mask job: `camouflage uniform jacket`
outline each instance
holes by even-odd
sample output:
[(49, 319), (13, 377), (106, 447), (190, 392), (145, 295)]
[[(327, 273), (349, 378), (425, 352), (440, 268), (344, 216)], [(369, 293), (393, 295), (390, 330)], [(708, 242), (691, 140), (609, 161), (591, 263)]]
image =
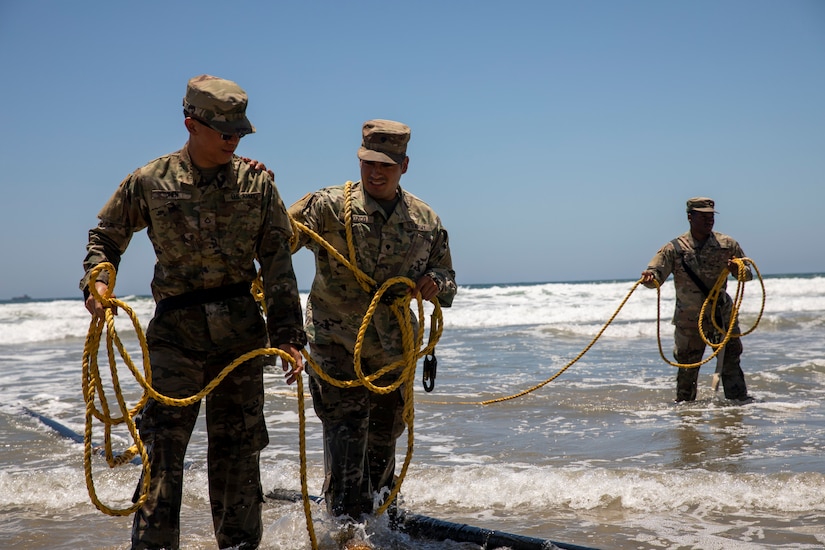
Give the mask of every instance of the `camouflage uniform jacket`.
[[(441, 306), (449, 307), (457, 290), (448, 241), (448, 235), (435, 212), (422, 200), (399, 188), (400, 199), (388, 219), (379, 203), (364, 192), (361, 182), (352, 184), (351, 197), (353, 235), (358, 267), (380, 285), (388, 279), (400, 276), (416, 280), (425, 274), (432, 276), (439, 286), (440, 291), (437, 297)], [(359, 329), (372, 298), (372, 294), (364, 291), (351, 271), (332, 257), (327, 250), (302, 232), (299, 244), (315, 252), (316, 272), (306, 308), (306, 327), (309, 341), (320, 344), (340, 344), (352, 353)], [(333, 186), (307, 195), (290, 207), (290, 215), (316, 232), (349, 260), (345, 224), (345, 186)], [(380, 303), (364, 340), (364, 353), (368, 354), (375, 345), (393, 355), (402, 353), (402, 335), (395, 316), (387, 305)], [(399, 295), (409, 288), (398, 286), (388, 290)]]
[[(116, 268), (134, 233), (146, 228), (156, 255), (152, 292), (156, 301), (191, 291), (253, 281), (257, 274), (255, 260), (261, 265), (267, 311), (267, 329), (271, 344), (293, 343), (302, 347), (306, 342), (301, 323), (301, 306), (289, 248), (291, 223), (271, 176), (263, 171), (255, 172), (237, 156), (207, 185), (198, 185), (200, 176), (185, 147), (179, 151), (156, 159), (126, 177), (99, 214), (99, 225), (90, 231), (81, 289), (88, 293), (89, 271), (100, 262), (111, 262)], [(245, 327), (261, 329), (261, 318), (251, 319), (248, 308), (203, 308), (204, 319), (193, 319), (182, 326), (173, 327), (187, 342), (230, 340), (229, 331), (243, 336)], [(108, 276), (104, 270), (99, 278), (108, 284)]]
[[(668, 242), (656, 254), (648, 264), (647, 270), (653, 272), (657, 282), (661, 285), (672, 272), (676, 294), (676, 304), (672, 323), (681, 328), (697, 328), (699, 315), (706, 297), (690, 277), (683, 267), (680, 255), (675, 249), (672, 242)], [(712, 288), (723, 269), (727, 269), (728, 259), (746, 257), (739, 244), (731, 237), (714, 231), (702, 246), (697, 248), (697, 242), (689, 231), (678, 237), (686, 263), (705, 285), (708, 289)], [(725, 293), (721, 296), (724, 319), (728, 319), (731, 305), (731, 298)], [(752, 274), (748, 268), (745, 280), (752, 280)], [(653, 282), (644, 285), (653, 288)]]

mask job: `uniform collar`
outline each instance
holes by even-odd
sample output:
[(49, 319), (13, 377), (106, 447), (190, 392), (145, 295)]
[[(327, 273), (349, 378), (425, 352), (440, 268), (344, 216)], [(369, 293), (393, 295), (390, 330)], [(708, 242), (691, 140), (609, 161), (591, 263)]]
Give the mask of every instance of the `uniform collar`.
[(719, 246), (718, 241), (716, 237), (716, 233), (712, 231), (708, 237), (705, 242), (700, 245), (698, 241), (695, 239), (689, 230), (686, 234), (689, 240), (694, 249), (699, 250), (699, 249), (718, 248)]
[[(367, 194), (360, 180), (353, 186), (353, 191), (359, 194), (363, 205), (364, 210), (368, 215), (373, 216), (377, 213), (385, 214), (379, 202)], [(406, 220), (410, 220), (409, 212), (407, 206), (408, 197), (399, 184), (398, 190), (399, 200), (389, 218), (397, 215)]]
[[(188, 151), (188, 142), (179, 152), (179, 166), (180, 170), (179, 181), (184, 184), (190, 185), (194, 185), (196, 168), (192, 161)], [(237, 163), (242, 161), (236, 156), (234, 156), (228, 164), (224, 166), (222, 171), (218, 173), (217, 179), (220, 187), (227, 188), (234, 188), (237, 184)]]

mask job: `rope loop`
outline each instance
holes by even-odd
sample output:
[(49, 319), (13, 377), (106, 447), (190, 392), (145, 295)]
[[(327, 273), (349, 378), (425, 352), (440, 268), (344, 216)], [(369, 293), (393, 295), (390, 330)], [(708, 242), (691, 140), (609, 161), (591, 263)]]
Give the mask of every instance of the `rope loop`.
[[(348, 258), (344, 256), (322, 237), (299, 221), (293, 220), (293, 228), (304, 233), (326, 250), (332, 257), (350, 270), (363, 291), (371, 296), (371, 301), (365, 313), (357, 335), (353, 353), (353, 366), (356, 378), (351, 380), (339, 380), (324, 372), (309, 354), (304, 354), (306, 361), (317, 375), (329, 384), (343, 388), (363, 386), (373, 393), (388, 394), (403, 387), (405, 397), (402, 415), (407, 431), (407, 452), (399, 475), (389, 495), (375, 512), (379, 515), (383, 514), (396, 497), (399, 492), (412, 457), (414, 445), (414, 402), (413, 383), (418, 359), (427, 355), (432, 355), (443, 331), (443, 318), (440, 305), (435, 297), (431, 302), (433, 306), (428, 343), (423, 345), (423, 330), (414, 330), (411, 312), (412, 293), (387, 293), (392, 286), (401, 285), (414, 290), (416, 283), (407, 277), (393, 277), (379, 284), (358, 267), (358, 258), (352, 228), (352, 181), (347, 181), (344, 187), (344, 220)], [(402, 358), (370, 374), (364, 373), (361, 361), (364, 339), (379, 304), (388, 305), (400, 327), (402, 336)], [(423, 299), (418, 294), (417, 299), (418, 320), (424, 318)], [(394, 371), (399, 371), (392, 380), (383, 386), (376, 382)], [(309, 495), (304, 493), (305, 507), (308, 511)], [(307, 513), (308, 526), (312, 523), (311, 516)]]
[[(169, 406), (187, 406), (198, 402), (215, 389), (225, 377), (240, 365), (253, 358), (263, 355), (277, 355), (294, 366), (296, 362), (289, 354), (277, 348), (260, 348), (241, 355), (227, 366), (197, 394), (183, 398), (172, 398), (161, 394), (152, 387), (151, 367), (145, 334), (133, 309), (126, 303), (114, 297), (115, 269), (111, 263), (105, 262), (94, 267), (90, 272), (89, 289), (93, 296), (105, 306), (104, 319), (93, 318), (89, 327), (82, 358), (82, 391), (86, 408), (84, 438), (84, 470), (90, 499), (97, 508), (108, 515), (119, 516), (129, 515), (141, 507), (147, 500), (151, 477), (148, 455), (133, 419), (149, 400), (153, 399)], [(95, 418), (103, 424), (104, 434), (104, 445), (103, 454), (108, 465), (112, 468), (128, 463), (137, 456), (141, 457), (142, 473), (138, 499), (130, 507), (116, 509), (101, 502), (97, 495), (94, 483), (92, 467), (93, 443), (93, 427)], [(142, 362), (142, 372), (136, 366), (117, 333), (114, 312), (115, 307), (123, 310), (130, 318), (141, 348)], [(116, 350), (143, 391), (142, 395), (133, 407), (128, 408), (118, 377)], [(98, 363), (99, 350), (104, 327), (106, 332), (106, 344), (109, 369), (118, 415), (113, 414), (103, 384)], [(125, 424), (134, 443), (117, 456), (113, 450), (111, 433), (112, 427), (121, 424)], [(101, 295), (94, 284), (102, 271), (109, 273), (108, 290)]]
[[(730, 260), (737, 266), (737, 286), (732, 301), (730, 318), (726, 327), (721, 325), (714, 315), (710, 316), (712, 327), (711, 331), (706, 331), (703, 321), (708, 311), (717, 311), (720, 298), (725, 292), (726, 281), (730, 273), (727, 267), (723, 268), (714, 285), (710, 290), (701, 308), (698, 322), (699, 334), (705, 344), (711, 347), (712, 353), (706, 358), (695, 363), (685, 364), (671, 361), (666, 358), (662, 347), (660, 327), (661, 323), (661, 314), (660, 307), (661, 301), (659, 284), (655, 280), (657, 291), (657, 339), (660, 356), (669, 365), (679, 368), (697, 368), (717, 357), (727, 343), (733, 338), (741, 338), (752, 333), (758, 325), (763, 315), (766, 301), (766, 292), (763, 279), (756, 264), (750, 258), (744, 257)], [(733, 333), (738, 320), (740, 308), (744, 298), (745, 284), (747, 280), (748, 264), (752, 267), (755, 271), (761, 287), (761, 303), (760, 310), (752, 326), (745, 332)], [(723, 336), (719, 342), (713, 341), (714, 332)]]
[[(170, 406), (187, 406), (202, 400), (233, 370), (248, 360), (263, 355), (277, 355), (294, 366), (296, 362), (289, 354), (277, 348), (260, 348), (242, 355), (228, 365), (197, 394), (183, 398), (173, 398), (160, 394), (153, 388), (146, 338), (135, 312), (125, 303), (113, 296), (117, 272), (111, 263), (105, 262), (94, 267), (90, 273), (89, 291), (105, 308), (105, 319), (92, 318), (83, 352), (82, 389), (86, 406), (84, 445), (84, 468), (89, 495), (94, 505), (108, 515), (124, 516), (133, 513), (147, 501), (151, 473), (148, 456), (133, 419), (150, 398)], [(338, 380), (323, 371), (307, 351), (301, 350), (306, 362), (320, 378), (333, 385), (343, 388), (363, 386), (375, 393), (386, 394), (403, 387), (405, 402), (402, 418), (407, 429), (407, 450), (400, 473), (390, 493), (375, 512), (382, 515), (397, 497), (411, 461), (414, 445), (414, 425), (413, 380), (418, 359), (425, 357), (425, 365), (433, 367), (424, 373), (425, 390), (435, 382), (435, 348), (443, 331), (443, 318), (439, 301), (434, 298), (427, 346), (423, 345), (423, 330), (414, 328), (411, 309), (412, 291), (396, 296), (387, 293), (391, 286), (401, 285), (413, 290), (416, 283), (407, 277), (393, 277), (380, 285), (358, 268), (354, 238), (352, 234), (351, 193), (352, 181), (345, 184), (345, 224), (349, 259), (345, 257), (319, 235), (297, 220), (293, 220), (293, 238), (289, 244), (295, 252), (298, 242), (298, 233), (303, 232), (329, 252), (332, 257), (351, 270), (360, 287), (372, 297), (358, 332), (353, 354), (355, 380)], [(661, 341), (661, 286), (654, 280), (657, 293), (657, 341), (661, 357), (669, 364), (681, 368), (695, 368), (711, 360), (731, 339), (746, 336), (756, 329), (764, 311), (766, 295), (763, 279), (755, 263), (749, 258), (732, 259), (737, 266), (737, 287), (728, 326), (723, 328), (712, 318), (713, 329), (725, 335), (719, 343), (711, 342), (701, 323), (708, 306), (715, 311), (729, 273), (727, 268), (723, 270), (702, 307), (699, 326), (703, 341), (715, 351), (702, 362), (686, 365), (671, 362), (665, 358)], [(104, 457), (111, 468), (122, 465), (139, 455), (143, 465), (138, 498), (132, 506), (120, 510), (103, 504), (96, 495), (92, 473), (92, 435), (94, 418), (104, 424)], [(369, 374), (363, 372), (361, 357), (365, 335), (378, 307), (382, 303), (390, 308), (400, 326), (402, 335), (402, 359)], [(754, 268), (762, 289), (761, 309), (752, 327), (741, 334), (732, 334), (743, 298), (748, 264)], [(311, 512), (307, 478), (304, 390), (302, 376), (297, 374), (301, 484), (304, 510), (312, 549), (317, 548)], [(546, 380), (516, 394), (480, 402), (442, 404), (486, 405), (511, 400), (534, 392), (557, 378), (586, 354), (601, 337), (641, 283), (641, 278), (634, 284), (610, 318), (580, 353)], [(131, 320), (140, 344), (143, 361), (143, 373), (136, 367), (115, 331), (114, 308), (125, 310)], [(115, 348), (144, 392), (130, 410), (122, 394), (117, 372)], [(104, 326), (110, 371), (118, 413), (113, 416), (101, 380), (97, 359)], [(111, 427), (125, 423), (134, 443), (117, 457), (112, 448)], [(250, 291), (265, 309), (263, 287), (259, 274)], [(97, 291), (95, 283), (102, 270), (109, 274), (109, 287), (102, 295)], [(396, 370), (401, 371), (386, 385), (377, 384), (378, 380)], [(424, 319), (423, 298), (416, 296), (418, 319)]]
[[(276, 348), (260, 348), (242, 355), (227, 366), (197, 394), (183, 398), (172, 398), (161, 394), (152, 387), (151, 368), (145, 334), (133, 309), (113, 296), (117, 272), (111, 263), (105, 262), (94, 267), (90, 273), (89, 292), (105, 307), (105, 320), (93, 318), (89, 328), (83, 355), (83, 392), (86, 409), (84, 467), (89, 495), (95, 506), (106, 514), (122, 516), (133, 513), (147, 501), (151, 477), (148, 455), (133, 419), (150, 398), (170, 406), (187, 406), (202, 400), (230, 373), (241, 364), (259, 355), (277, 355), (294, 366), (294, 360), (288, 353)], [(357, 336), (354, 352), (354, 370), (357, 378), (350, 380), (337, 380), (325, 373), (304, 349), (303, 357), (317, 375), (329, 383), (344, 388), (362, 385), (375, 393), (386, 394), (404, 387), (405, 403), (402, 415), (407, 431), (407, 452), (399, 475), (390, 493), (376, 513), (383, 514), (397, 496), (411, 461), (414, 445), (414, 423), (413, 382), (417, 360), (425, 356), (434, 356), (436, 345), (443, 331), (443, 320), (440, 303), (434, 298), (427, 346), (423, 345), (423, 330), (415, 330), (411, 311), (412, 291), (395, 296), (387, 291), (396, 284), (414, 289), (416, 283), (407, 277), (393, 277), (380, 285), (358, 268), (352, 225), (351, 181), (345, 184), (345, 219), (348, 259), (319, 235), (297, 220), (291, 219), (293, 231), (290, 246), (294, 253), (299, 243), (299, 232), (303, 232), (329, 252), (332, 257), (351, 270), (362, 289), (372, 296)], [(117, 509), (100, 502), (95, 490), (91, 464), (93, 424), (95, 418), (104, 424), (105, 457), (110, 467), (122, 465), (139, 455), (143, 464), (138, 499), (129, 508)], [(389, 307), (400, 326), (402, 335), (402, 358), (370, 375), (363, 372), (361, 356), (365, 335), (380, 302)], [(311, 513), (307, 476), (304, 392), (302, 375), (296, 375), (298, 400), (301, 485), (308, 533), (313, 550), (317, 547)], [(131, 319), (140, 344), (143, 361), (142, 373), (134, 364), (116, 332), (114, 321), (114, 308), (124, 310)], [(107, 354), (119, 415), (113, 416), (101, 380), (97, 358), (104, 326), (106, 330)], [(115, 348), (144, 392), (131, 410), (124, 399), (118, 378)], [(112, 448), (111, 427), (125, 422), (134, 444), (117, 457)], [(266, 313), (263, 286), (260, 274), (249, 290)], [(102, 270), (109, 274), (109, 288), (101, 295), (94, 286)], [(420, 294), (416, 297), (419, 320), (424, 318), (423, 299)], [(377, 384), (378, 380), (396, 370), (398, 374), (386, 385)]]
[[(726, 333), (720, 343), (712, 343), (702, 329), (701, 319), (710, 303), (714, 309), (722, 292), (729, 273), (727, 267), (723, 269), (708, 297), (703, 304), (699, 324), (700, 332), (705, 343), (713, 348), (713, 354), (703, 361), (692, 364), (680, 364), (669, 361), (664, 355), (661, 338), (661, 286), (654, 278), (657, 295), (657, 342), (660, 355), (665, 362), (672, 366), (683, 368), (695, 368), (715, 358), (730, 338), (740, 338), (754, 332), (764, 312), (766, 293), (763, 279), (755, 263), (749, 258), (735, 258), (731, 260), (737, 265), (737, 288), (733, 302), (731, 318), (727, 329), (714, 325), (718, 331)], [(482, 401), (466, 402), (426, 401), (430, 404), (455, 405), (487, 405), (499, 403), (522, 397), (539, 389), (556, 379), (586, 354), (601, 337), (607, 328), (613, 321), (642, 282), (641, 277), (634, 284), (609, 319), (579, 354), (547, 379), (515, 394)], [(753, 326), (748, 330), (740, 334), (732, 334), (743, 298), (748, 265), (752, 266), (757, 275), (762, 290), (761, 307)]]

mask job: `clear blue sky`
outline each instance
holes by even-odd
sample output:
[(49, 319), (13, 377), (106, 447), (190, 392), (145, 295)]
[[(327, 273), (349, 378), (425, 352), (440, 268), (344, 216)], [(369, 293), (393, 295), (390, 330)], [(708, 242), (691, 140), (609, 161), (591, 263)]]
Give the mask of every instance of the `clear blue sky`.
[[(434, 206), (449, 231), (459, 284), (618, 279), (635, 279), (659, 247), (688, 228), (683, 205), (690, 196), (707, 195), (717, 200), (717, 230), (734, 236), (764, 274), (825, 271), (825, 3), (820, 0), (435, 1), (175, 2), (87, 2), (4, 0), (0, 4), (0, 163), (2, 167), (0, 300), (25, 293), (37, 298), (76, 296), (87, 236), (101, 207), (127, 173), (186, 142), (180, 104), (188, 78), (205, 72), (237, 81), (250, 95), (248, 114), (259, 132), (243, 139), (238, 152), (267, 162), (288, 205), (309, 191), (359, 177), (356, 155), (362, 122), (373, 117), (400, 120), (412, 127), (411, 163), (401, 185)], [(136, 235), (123, 261), (117, 294), (148, 294), (154, 259), (145, 232)], [(295, 258), (301, 288), (308, 288), (313, 267), (305, 250)]]

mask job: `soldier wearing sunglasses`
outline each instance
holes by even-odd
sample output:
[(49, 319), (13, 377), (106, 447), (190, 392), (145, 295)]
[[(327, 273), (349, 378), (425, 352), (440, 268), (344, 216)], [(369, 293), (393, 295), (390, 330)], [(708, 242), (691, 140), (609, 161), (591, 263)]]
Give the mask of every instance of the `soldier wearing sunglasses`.
[[(117, 267), (134, 233), (146, 228), (157, 256), (151, 289), (158, 306), (146, 332), (154, 388), (163, 395), (180, 398), (196, 394), (237, 357), (260, 347), (277, 346), (294, 357), (296, 369), (282, 363), (289, 385), (303, 368), (300, 350), (306, 343), (299, 294), (291, 260), (289, 241), (292, 233), (290, 220), (270, 173), (252, 167), (234, 154), (242, 137), (256, 131), (246, 116), (247, 95), (236, 83), (203, 74), (189, 80), (183, 103), (184, 122), (189, 138), (183, 149), (154, 160), (126, 177), (99, 214), (99, 225), (90, 231), (81, 286), (86, 297), (86, 308), (95, 316), (104, 316), (104, 306), (89, 293), (89, 271), (100, 262), (110, 262)], [(206, 399), (209, 493), (216, 537), (219, 548), (257, 549), (262, 536), (262, 493), (259, 465), (260, 452), (269, 442), (263, 411), (263, 356), (236, 367)], [(151, 399), (139, 415), (140, 435), (150, 453), (151, 481), (147, 500), (134, 515), (131, 548), (180, 548), (180, 517), (184, 457), (199, 411), (200, 403), (178, 408)], [(266, 318), (249, 290), (257, 275), (256, 261), (261, 268), (267, 312)], [(108, 290), (108, 273), (103, 271), (95, 289), (102, 295)]]

